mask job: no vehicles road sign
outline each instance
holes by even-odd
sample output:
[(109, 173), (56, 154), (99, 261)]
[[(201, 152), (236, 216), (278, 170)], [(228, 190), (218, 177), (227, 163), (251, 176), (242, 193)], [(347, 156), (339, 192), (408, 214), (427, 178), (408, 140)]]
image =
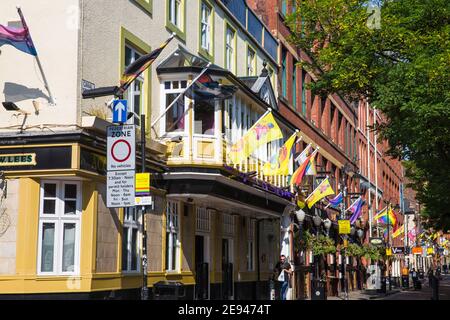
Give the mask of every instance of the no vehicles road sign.
[(108, 126), (107, 131), (107, 171), (116, 170), (135, 170), (135, 125), (124, 125), (122, 126)]

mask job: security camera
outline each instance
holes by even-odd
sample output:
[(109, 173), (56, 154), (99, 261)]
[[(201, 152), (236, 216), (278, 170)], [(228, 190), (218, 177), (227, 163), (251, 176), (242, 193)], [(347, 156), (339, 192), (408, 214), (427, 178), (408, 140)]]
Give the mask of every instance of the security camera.
[(181, 142), (183, 138), (182, 136), (177, 136), (172, 138), (169, 140), (172, 142)]
[(115, 95), (118, 93), (118, 89), (120, 89), (116, 86), (111, 86), (113, 87), (103, 87), (94, 89), (86, 90), (83, 91), (82, 94), (83, 99), (91, 99), (95, 98), (100, 97)]

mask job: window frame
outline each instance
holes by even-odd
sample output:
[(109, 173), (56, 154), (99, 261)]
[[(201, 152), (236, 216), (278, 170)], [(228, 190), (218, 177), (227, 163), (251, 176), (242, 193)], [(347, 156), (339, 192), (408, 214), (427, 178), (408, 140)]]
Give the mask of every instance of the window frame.
[[(147, 54), (151, 52), (151, 47), (146, 43), (125, 28), (121, 26), (120, 37), (120, 45), (119, 78), (122, 77), (125, 70), (125, 57), (126, 53), (125, 49), (127, 45), (135, 50), (142, 55)], [(149, 116), (151, 113), (150, 106), (151, 100), (151, 82), (152, 76), (151, 67), (143, 72), (144, 83), (143, 81), (143, 88), (144, 94), (141, 93), (143, 99), (142, 103), (140, 107), (141, 114), (145, 114), (146, 123), (149, 123)], [(133, 110), (134, 112), (134, 105)]]
[(301, 89), (302, 103), (301, 114), (303, 114), (306, 118), (307, 116), (307, 72), (302, 67), (302, 80)]
[[(209, 61), (214, 62), (214, 47), (215, 41), (214, 43), (215, 21), (215, 12), (214, 7), (209, 0), (199, 0), (199, 46), (198, 50), (199, 54), (209, 60)], [(210, 11), (209, 20), (209, 29), (210, 27), (209, 36), (209, 50), (205, 49), (202, 45), (202, 33), (203, 17), (202, 12), (203, 6), (208, 7)]]
[(292, 103), (294, 110), (297, 110), (297, 73), (298, 69), (297, 66), (297, 62), (294, 57), (292, 61), (293, 64), (292, 73)]
[(275, 78), (275, 69), (272, 65), (268, 63), (267, 68), (268, 74), (271, 81), (272, 90), (273, 89), (274, 89), (276, 79)]
[[(165, 263), (165, 273), (181, 273), (181, 260), (180, 256), (181, 252), (181, 226), (180, 222), (181, 214), (180, 215), (181, 202), (177, 201), (167, 200), (167, 207), (165, 213), (165, 236), (166, 234), (165, 243), (165, 254), (164, 259)], [(174, 209), (175, 207), (176, 226), (169, 226), (168, 223), (170, 221), (170, 215), (175, 215), (169, 211), (172, 204)], [(176, 241), (174, 245), (173, 241), (173, 235), (176, 234)], [(173, 256), (175, 256), (175, 261), (172, 261)], [(170, 238), (168, 240), (167, 238), (168, 233)], [(175, 253), (172, 252), (175, 247)]]
[[(248, 43), (247, 42), (246, 51), (246, 75), (249, 76), (257, 76), (257, 51)], [(252, 52), (253, 52), (253, 56), (252, 67), (253, 71), (251, 74), (249, 71), (249, 53)]]
[(281, 96), (285, 98), (287, 98), (287, 60), (288, 52), (286, 48), (281, 47)]
[(134, 0), (134, 2), (135, 2), (139, 5), (145, 10), (149, 13), (151, 14), (153, 10), (153, 0)]
[[(126, 97), (128, 101), (129, 108), (128, 110), (133, 112), (137, 114), (138, 118), (137, 119), (133, 113), (133, 118), (132, 124), (136, 124), (139, 128), (140, 124), (140, 117), (145, 108), (144, 109), (145, 97), (145, 73), (140, 74), (135, 80), (129, 87), (126, 92)], [(136, 54), (141, 56), (144, 54), (138, 50), (130, 44), (126, 42), (125, 45), (125, 59), (126, 57), (126, 49), (131, 50), (133, 56), (130, 62), (130, 64), (136, 61)], [(135, 106), (135, 98), (137, 90), (135, 89), (136, 81), (140, 81), (141, 85), (139, 92), (140, 100), (139, 107), (139, 111), (140, 112), (136, 113)]]
[(280, 8), (281, 6), (280, 10), (280, 14), (281, 13), (283, 17), (287, 17), (286, 16), (288, 13), (288, 7), (287, 9), (288, 5), (287, 0), (279, 0), (281, 1)]
[[(237, 73), (237, 52), (236, 54), (237, 46), (237, 33), (236, 28), (234, 28), (225, 18), (224, 23), (225, 23), (224, 34), (224, 68), (228, 70), (235, 74)], [(233, 56), (231, 57), (231, 61), (233, 64), (232, 68), (228, 68), (227, 49), (228, 48), (227, 37), (228, 30), (232, 30), (234, 34), (232, 42), (233, 44)]]
[[(37, 276), (49, 276), (80, 275), (81, 240), (82, 198), (82, 185), (81, 181), (73, 180), (64, 181), (60, 180), (41, 180), (40, 185), (38, 224), (38, 239), (37, 244), (38, 248), (37, 257)], [(53, 264), (52, 271), (42, 271), (42, 248), (43, 226), (46, 222), (54, 224), (53, 253)], [(75, 224), (75, 233), (74, 266), (73, 271), (62, 271), (63, 264), (64, 250), (63, 244), (64, 238), (64, 228), (65, 224)], [(64, 200), (69, 199), (73, 202), (72, 198), (65, 198), (65, 185), (77, 185), (76, 198), (76, 214), (64, 215)], [(43, 213), (45, 196), (44, 190), (45, 184), (56, 184), (55, 197), (50, 197), (55, 199), (55, 214), (47, 214)]]
[[(137, 210), (136, 207), (130, 207), (128, 208), (124, 208), (123, 213), (122, 238), (122, 250), (123, 250), (124, 228), (128, 228), (127, 247), (127, 265), (128, 267), (125, 271), (123, 268), (123, 259), (122, 261), (121, 272), (125, 274), (132, 274), (141, 272), (141, 263), (142, 237), (141, 226), (142, 228), (142, 219), (141, 210)], [(137, 229), (136, 253), (137, 251), (136, 263), (136, 270), (131, 270), (132, 256), (132, 249), (131, 251), (132, 237), (131, 239), (133, 229)], [(126, 210), (134, 210), (136, 215), (136, 220), (127, 220), (126, 217), (127, 215)], [(122, 255), (123, 258), (123, 251)]]
[[(161, 80), (161, 107), (160, 112), (163, 113), (167, 107), (167, 94), (174, 94), (178, 95), (186, 89), (181, 87), (181, 81), (187, 81), (187, 87), (189, 84), (189, 80), (186, 78), (181, 78), (178, 76), (176, 77), (168, 77)], [(183, 131), (175, 131), (167, 132), (167, 114), (170, 110), (165, 113), (161, 120), (162, 124), (160, 126), (160, 136), (172, 137), (173, 136), (188, 136), (189, 130), (189, 115), (188, 111), (190, 102), (189, 102), (185, 95), (179, 99), (184, 99), (184, 123), (185, 123)], [(172, 89), (172, 83), (177, 80), (180, 84), (178, 89)], [(165, 89), (165, 82), (171, 82), (171, 89)]]
[[(213, 111), (214, 125), (214, 130), (213, 134), (197, 133), (195, 131), (195, 124), (196, 106), (197, 102), (193, 100), (192, 115), (192, 133), (193, 137), (197, 137), (214, 138), (220, 135), (219, 129), (219, 125), (218, 120), (219, 122), (218, 112), (220, 109), (220, 105), (218, 101), (216, 101), (212, 100), (211, 104), (212, 104)], [(206, 101), (201, 101), (204, 102)]]
[[(166, 28), (170, 31), (176, 34), (177, 37), (183, 41), (186, 41), (186, 9), (185, 0), (166, 0)], [(179, 25), (174, 24), (170, 19), (170, 15), (172, 7), (171, 5), (173, 1), (179, 1), (180, 3), (180, 7), (181, 7), (179, 11), (180, 19), (181, 20)]]

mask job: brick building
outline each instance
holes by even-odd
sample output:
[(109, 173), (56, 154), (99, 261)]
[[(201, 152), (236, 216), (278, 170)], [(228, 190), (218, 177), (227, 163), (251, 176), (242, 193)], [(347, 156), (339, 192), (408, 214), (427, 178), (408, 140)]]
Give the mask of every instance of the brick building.
[[(289, 42), (290, 30), (286, 23), (286, 16), (295, 10), (296, 1), (278, 0), (247, 0), (248, 3), (268, 27), (279, 42), (279, 70), (277, 86), (279, 95), (278, 101), (280, 113), (302, 132), (305, 143), (311, 143), (320, 147), (317, 163), (320, 170), (329, 174), (334, 182), (336, 190), (341, 179), (342, 167), (346, 165), (359, 175), (349, 173), (344, 177), (349, 193), (356, 193), (361, 192), (366, 204), (363, 208), (363, 212), (359, 226), (364, 226), (365, 234), (363, 241), (367, 242), (370, 236), (383, 236), (383, 232), (377, 229), (377, 225), (370, 221), (372, 217), (389, 203), (394, 206), (401, 205), (400, 190), (403, 178), (403, 170), (400, 162), (385, 155), (388, 145), (386, 141), (377, 141), (376, 132), (367, 128), (372, 125), (383, 122), (383, 115), (372, 108), (364, 101), (357, 103), (351, 103), (338, 94), (332, 94), (325, 98), (312, 95), (311, 91), (307, 89), (306, 84), (316, 80), (319, 75), (310, 73), (296, 64), (310, 59), (307, 54)], [(401, 237), (391, 240), (392, 246), (401, 245)], [(329, 209), (326, 215), (333, 220), (336, 216), (336, 212)], [(396, 214), (400, 226), (403, 222), (403, 216)], [(348, 200), (348, 207), (352, 200)]]

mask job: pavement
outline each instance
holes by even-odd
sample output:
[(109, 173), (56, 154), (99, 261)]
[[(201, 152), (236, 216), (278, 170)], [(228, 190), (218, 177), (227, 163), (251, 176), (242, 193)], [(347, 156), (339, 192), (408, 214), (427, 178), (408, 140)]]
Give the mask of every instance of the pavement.
[[(348, 295), (348, 300), (431, 300), (432, 296), (432, 290), (429, 285), (428, 278), (424, 277), (426, 278), (421, 280), (422, 284), (422, 290), (414, 290), (413, 288), (407, 289), (394, 289), (385, 293), (387, 294), (381, 293), (369, 292), (362, 290), (350, 291)], [(442, 275), (442, 280), (439, 281), (439, 300), (450, 300), (450, 275)], [(332, 296), (327, 298), (327, 300), (345, 300), (342, 292), (338, 297)]]
[[(377, 299), (395, 294), (400, 293), (400, 290), (396, 289), (392, 289), (394, 290), (388, 291), (385, 295), (384, 293), (368, 292), (364, 290), (360, 290), (350, 291), (348, 294), (348, 300), (370, 300)], [(327, 300), (345, 300), (344, 295), (342, 292), (339, 296), (335, 296), (327, 297)]]
[[(378, 300), (431, 300), (432, 296), (432, 288), (430, 288), (428, 279), (426, 276), (425, 279), (421, 280), (422, 284), (422, 289), (416, 291), (411, 289), (402, 291), (400, 293), (390, 296), (382, 297)], [(442, 280), (439, 281), (439, 300), (450, 300), (450, 275), (442, 275)]]

